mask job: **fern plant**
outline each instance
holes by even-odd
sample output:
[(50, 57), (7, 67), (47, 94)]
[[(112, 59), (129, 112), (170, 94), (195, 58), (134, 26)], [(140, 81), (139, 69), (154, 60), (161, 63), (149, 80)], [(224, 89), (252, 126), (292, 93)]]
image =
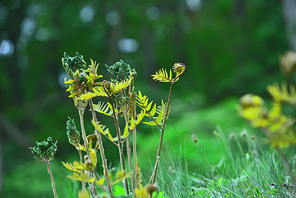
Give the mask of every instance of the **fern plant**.
[[(289, 175), (292, 179), (293, 184), (296, 188), (296, 183), (295, 178), (291, 171), (288, 161), (282, 151), (282, 147), (283, 148), (296, 145), (296, 133), (294, 128), (295, 118), (290, 116), (284, 115), (282, 112), (282, 103), (286, 103), (295, 107), (296, 103), (296, 89), (294, 84), (290, 83), (289, 90), (286, 83), (282, 83), (281, 86), (277, 83), (272, 84), (274, 85), (268, 85), (267, 90), (273, 99), (273, 104), (271, 109), (269, 110), (265, 107), (263, 99), (259, 96), (251, 94), (247, 94), (241, 97), (240, 102), (240, 106), (238, 110), (240, 115), (250, 123), (250, 125), (256, 128), (260, 128), (264, 132), (266, 136), (264, 142), (270, 145), (278, 151), (281, 157), (287, 171)], [(288, 75), (293, 73), (296, 68), (296, 53), (289, 52), (285, 56), (280, 57), (281, 68), (288, 80)]]
[[(154, 80), (161, 82), (167, 82), (171, 84), (167, 103), (162, 100), (160, 105), (156, 105), (153, 101), (149, 101), (148, 97), (140, 91), (136, 92), (134, 86), (137, 74), (135, 70), (122, 60), (110, 66), (106, 66), (107, 70), (114, 79), (100, 81), (101, 75), (98, 74), (98, 64), (92, 60), (90, 65), (86, 68), (86, 63), (81, 55), (77, 53), (74, 57), (70, 57), (65, 53), (61, 63), (71, 79), (65, 81), (69, 97), (73, 99), (74, 104), (78, 111), (83, 144), (80, 144), (80, 133), (76, 128), (74, 120), (69, 117), (67, 124), (67, 133), (69, 142), (79, 151), (80, 160), (73, 163), (62, 163), (65, 167), (73, 172), (73, 176), (68, 176), (70, 179), (77, 180), (82, 182), (82, 189), (79, 193), (79, 197), (98, 196), (97, 187), (100, 187), (112, 197), (114, 196), (112, 187), (120, 181), (124, 182), (125, 195), (129, 195), (132, 193), (137, 197), (150, 197), (157, 188), (155, 183), (157, 174), (157, 170), (160, 162), (161, 151), (166, 123), (169, 113), (172, 91), (174, 83), (178, 81), (180, 76), (185, 72), (186, 68), (184, 64), (180, 63), (175, 63), (169, 71), (162, 69), (152, 76)], [(137, 128), (140, 123), (158, 127), (161, 131), (160, 142), (157, 153), (154, 169), (149, 182), (146, 186), (142, 186), (141, 173), (137, 158)], [(107, 138), (110, 142), (118, 148), (121, 168), (113, 178), (108, 167), (102, 140), (102, 136)], [(84, 126), (84, 112), (89, 106), (92, 116), (91, 122), (95, 130), (93, 134), (87, 136)], [(115, 125), (115, 133), (97, 119), (96, 113), (113, 118)], [(96, 152), (99, 151), (101, 157), (103, 170), (103, 175), (98, 174), (95, 170), (98, 165)], [(102, 98), (107, 98), (108, 102), (101, 100), (96, 104), (93, 103), (93, 98)], [(120, 128), (119, 123), (119, 119), (123, 119), (125, 123), (124, 127)], [(127, 156), (128, 165), (125, 164), (125, 156)], [(128, 138), (132, 137), (132, 146)], [(122, 152), (126, 146), (127, 153)], [(82, 152), (87, 154), (82, 158)], [(147, 117), (151, 121), (144, 121)]]

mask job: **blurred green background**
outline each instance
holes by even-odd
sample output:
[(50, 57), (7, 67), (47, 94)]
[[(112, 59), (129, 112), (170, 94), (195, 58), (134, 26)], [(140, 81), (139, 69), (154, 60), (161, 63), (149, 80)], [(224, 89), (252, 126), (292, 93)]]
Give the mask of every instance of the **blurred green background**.
[[(74, 118), (78, 127), (78, 114), (63, 85), (65, 73), (61, 65), (61, 58), (65, 52), (72, 56), (77, 52), (83, 55), (85, 60), (90, 64), (90, 58), (100, 63), (99, 71), (106, 80), (110, 78), (105, 69), (104, 64), (110, 65), (121, 59), (128, 63), (137, 70), (138, 76), (135, 86), (152, 100), (159, 103), (161, 99), (167, 99), (169, 84), (153, 82), (150, 76), (161, 68), (170, 69), (175, 62), (183, 62), (187, 67), (187, 71), (175, 85), (172, 97), (172, 108), (165, 136), (164, 162), (167, 156), (182, 154), (182, 158), (186, 157), (190, 171), (195, 171), (201, 155), (190, 138), (194, 133), (199, 139), (199, 147), (206, 152), (212, 164), (219, 163), (221, 157), (218, 145), (213, 134), (214, 130), (222, 129), (226, 134), (232, 133), (239, 134), (247, 125), (238, 115), (236, 108), (239, 97), (246, 93), (255, 93), (267, 98), (266, 86), (274, 82), (279, 82), (284, 79), (279, 70), (278, 56), (288, 50), (295, 49), (291, 40), (289, 11), (288, 0), (281, 1), (273, 0), (187, 0), (139, 1), (125, 0), (121, 1), (105, 0), (84, 1), (66, 0), (53, 1), (45, 0), (1, 0), (0, 6), (0, 196), (8, 198), (19, 197), (52, 197), (50, 182), (45, 164), (35, 162), (28, 148), (36, 141), (41, 141), (49, 136), (58, 141), (58, 151), (55, 159), (51, 164), (60, 197), (66, 197), (67, 186), (72, 186), (72, 182), (64, 177), (68, 173), (62, 165), (61, 161), (70, 162), (79, 159), (74, 147), (69, 144), (66, 136), (65, 125), (68, 116)], [(138, 134), (139, 162), (144, 175), (150, 175), (155, 159), (159, 137), (158, 129), (140, 125)], [(118, 163), (117, 148), (104, 138), (104, 143), (107, 157), (110, 165), (116, 167)], [(91, 117), (87, 112), (85, 120), (87, 133), (92, 133), (93, 129), (89, 121)], [(99, 115), (103, 123), (109, 125), (111, 130), (113, 126), (111, 121)]]

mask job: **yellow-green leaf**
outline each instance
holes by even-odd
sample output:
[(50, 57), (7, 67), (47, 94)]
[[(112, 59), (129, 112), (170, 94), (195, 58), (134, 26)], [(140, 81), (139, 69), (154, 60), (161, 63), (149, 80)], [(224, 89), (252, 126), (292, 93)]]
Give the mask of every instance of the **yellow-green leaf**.
[(78, 196), (78, 198), (90, 198), (88, 191), (85, 189), (81, 191), (79, 191)]
[(100, 180), (96, 181), (96, 184), (99, 185), (103, 185), (103, 184), (105, 180), (105, 178), (101, 178)]
[(97, 97), (97, 95), (98, 94), (89, 92), (84, 94), (83, 94), (78, 98), (81, 99), (86, 100), (90, 99), (94, 97)]
[(161, 123), (163, 116), (163, 109), (162, 109), (157, 118), (156, 121), (158, 124)]
[(142, 122), (145, 124), (152, 126), (157, 125), (154, 121), (149, 121), (151, 122)]
[[(146, 107), (146, 111), (149, 111), (153, 102), (152, 100)], [(148, 103), (148, 98), (147, 101)]]
[(75, 172), (80, 173), (80, 172), (76, 167), (69, 163), (64, 163), (62, 160), (62, 163), (67, 169)]
[(93, 169), (95, 169), (97, 162), (97, 157), (96, 150), (95, 149), (91, 149), (90, 152), (90, 158), (92, 159), (90, 159), (92, 163)]
[(94, 182), (95, 179), (90, 177), (89, 177), (87, 173), (81, 173), (83, 172), (79, 173), (81, 174), (73, 173), (73, 176), (66, 176), (71, 179), (80, 181), (84, 182), (88, 182), (90, 183)]
[(124, 130), (124, 135), (123, 133), (124, 138), (128, 136), (129, 132), (128, 134), (128, 124), (127, 122)]
[(135, 127), (135, 122), (133, 117), (131, 117), (131, 121), (130, 130), (133, 130)]
[(150, 110), (150, 115), (153, 116), (154, 116), (154, 115), (156, 111), (156, 104), (154, 104), (154, 105), (151, 111)]
[(138, 116), (136, 123), (137, 126), (143, 119), (145, 115), (145, 111), (141, 110), (141, 112)]

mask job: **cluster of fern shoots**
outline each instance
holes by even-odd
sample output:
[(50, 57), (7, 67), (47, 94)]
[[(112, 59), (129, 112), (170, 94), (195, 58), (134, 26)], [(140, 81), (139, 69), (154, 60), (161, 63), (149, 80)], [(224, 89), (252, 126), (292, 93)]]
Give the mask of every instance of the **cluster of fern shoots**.
[[(68, 163), (62, 162), (65, 167), (74, 173), (67, 178), (80, 181), (82, 185), (79, 197), (98, 197), (97, 188), (101, 188), (106, 195), (113, 197), (113, 186), (122, 180), (126, 195), (133, 195), (135, 197), (151, 197), (156, 190), (157, 192), (156, 180), (157, 170), (159, 165), (162, 145), (166, 123), (169, 113), (172, 91), (174, 83), (178, 81), (180, 76), (185, 72), (186, 68), (183, 63), (175, 63), (169, 71), (162, 69), (152, 75), (153, 80), (170, 83), (170, 90), (167, 102), (161, 101), (160, 105), (156, 105), (153, 101), (149, 101), (148, 97), (139, 91), (137, 93), (134, 86), (137, 74), (126, 62), (120, 61), (111, 66), (106, 66), (108, 73), (112, 76), (112, 80), (99, 80), (104, 77), (98, 74), (98, 64), (92, 60), (88, 67), (82, 56), (77, 53), (73, 58), (65, 53), (62, 59), (62, 65), (71, 79), (65, 79), (65, 84), (69, 93), (69, 97), (73, 99), (75, 107), (78, 111), (80, 124), (80, 133), (76, 127), (75, 121), (69, 117), (67, 124), (67, 133), (69, 141), (77, 150), (81, 159), (72, 163)], [(141, 176), (141, 170), (138, 163), (137, 156), (137, 126), (141, 123), (157, 127), (161, 130), (159, 145), (154, 169), (148, 184), (143, 187)], [(105, 154), (102, 138), (107, 138), (112, 144), (118, 148), (121, 167), (116, 173), (115, 176), (111, 174)], [(90, 110), (92, 117), (91, 122), (94, 128), (94, 133), (87, 135), (84, 125), (84, 113)], [(115, 125), (115, 131), (111, 130), (97, 119), (97, 113), (113, 118)], [(103, 173), (97, 173), (97, 167), (100, 160), (96, 158), (99, 151)], [(125, 125), (121, 128), (119, 122), (120, 118), (124, 121)], [(94, 104), (93, 99), (98, 97), (99, 102)], [(124, 151), (124, 146), (127, 152), (125, 155)], [(40, 154), (34, 153), (36, 157)], [(32, 149), (37, 149), (38, 145)], [(82, 136), (82, 144), (80, 140)], [(127, 157), (127, 165), (125, 160)]]

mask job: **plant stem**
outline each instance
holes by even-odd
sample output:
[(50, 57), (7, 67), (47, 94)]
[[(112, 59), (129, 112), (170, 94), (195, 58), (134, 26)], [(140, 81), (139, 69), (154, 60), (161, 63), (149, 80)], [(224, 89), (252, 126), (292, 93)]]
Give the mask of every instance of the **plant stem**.
[(45, 155), (46, 159), (47, 169), (50, 176), (51, 182), (53, 193), (55, 198), (57, 198), (57, 192), (56, 191), (55, 184), (52, 173), (50, 167), (49, 163), (51, 162), (49, 161), (47, 155)]
[[(108, 94), (108, 97), (110, 101), (112, 108), (113, 113), (114, 117), (113, 115), (114, 120), (117, 133), (118, 140), (118, 144), (119, 154), (121, 165), (122, 171), (123, 169), (126, 173), (125, 163), (124, 159), (123, 146), (121, 140), (121, 135), (119, 126), (117, 116), (115, 111), (114, 104), (111, 97)], [(126, 195), (130, 195), (129, 194), (128, 182), (127, 179), (124, 179), (124, 183), (125, 191)]]
[[(129, 138), (128, 136), (126, 141), (127, 151), (128, 161), (129, 167), (129, 171), (132, 172), (133, 172), (132, 167), (131, 152), (130, 144), (129, 142)], [(131, 183), (133, 192), (134, 192), (135, 186), (134, 178), (134, 174), (131, 174)]]
[(293, 175), (290, 167), (288, 163), (288, 161), (280, 148), (276, 147), (278, 148), (276, 148), (279, 153), (282, 160), (285, 168), (288, 173), (288, 174), (290, 177), (293, 184), (294, 188), (296, 187), (296, 183), (294, 175)]
[[(104, 174), (106, 180), (109, 193), (111, 198), (113, 198), (113, 194), (109, 179), (109, 173), (107, 164), (107, 160), (105, 156), (103, 144), (102, 139), (100, 132), (95, 129), (97, 138), (98, 139), (99, 147), (102, 163)], [(98, 122), (97, 119), (94, 109), (93, 104), (92, 98), (91, 100), (90, 98), (89, 103), (90, 107), (93, 118), (95, 122)]]
[(137, 177), (139, 177), (138, 172), (138, 166), (139, 166), (137, 161), (137, 157), (136, 142), (136, 127), (133, 131), (133, 153), (134, 163), (135, 179), (135, 187), (138, 188), (139, 186), (140, 178)]
[(88, 158), (89, 159), (90, 159), (90, 155), (88, 142), (87, 139), (85, 130), (84, 126), (84, 122), (83, 118), (84, 110), (79, 109), (78, 112), (79, 112), (79, 116), (81, 127), (82, 136), (84, 143), (85, 149), (86, 147), (86, 151)]
[[(84, 143), (84, 147), (85, 146), (88, 159), (91, 159), (90, 155), (89, 146), (85, 130), (84, 125), (84, 121), (83, 117), (84, 113), (84, 107), (82, 110), (81, 106), (81, 102), (79, 102), (80, 107), (78, 109), (80, 121), (81, 126), (81, 130)], [(97, 195), (96, 188), (95, 189), (95, 184), (92, 184), (92, 187), (94, 195)], [(84, 186), (82, 183), (82, 187)]]
[[(131, 152), (131, 150), (129, 140), (129, 135), (126, 140), (127, 152), (128, 159), (129, 169), (130, 172), (133, 172), (132, 167)], [(124, 110), (125, 111), (123, 111), (126, 124), (128, 124), (129, 121), (127, 111), (126, 112), (127, 108), (127, 104), (125, 101)], [(131, 182), (133, 193), (135, 189), (135, 187), (134, 174), (131, 174)]]
[(157, 155), (157, 157), (153, 173), (151, 179), (152, 177), (152, 184), (155, 183), (157, 171), (159, 165), (160, 159), (161, 150), (163, 141), (165, 126), (166, 128), (166, 122), (168, 115), (171, 99), (172, 91), (174, 83), (175, 82), (172, 82), (170, 88), (169, 96), (168, 99), (167, 108), (165, 114), (164, 120), (163, 121), (163, 125), (161, 129), (161, 136), (159, 145)]

